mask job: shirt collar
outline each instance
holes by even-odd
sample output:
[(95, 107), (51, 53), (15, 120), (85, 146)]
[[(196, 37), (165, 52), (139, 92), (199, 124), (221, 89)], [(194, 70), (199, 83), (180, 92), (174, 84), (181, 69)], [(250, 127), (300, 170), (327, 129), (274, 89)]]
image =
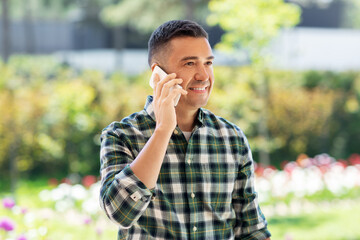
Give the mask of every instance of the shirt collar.
[[(144, 109), (151, 118), (155, 121), (156, 121), (155, 115), (153, 107), (153, 96), (149, 96), (151, 95), (147, 96), (146, 102), (144, 108)], [(201, 107), (198, 112), (198, 114), (197, 118), (200, 124), (200, 125), (204, 125), (204, 121), (205, 113), (203, 109)]]
[(153, 96), (149, 96), (151, 95), (147, 96), (146, 102), (144, 108), (144, 109), (151, 118), (155, 121), (156, 121), (155, 115), (152, 102), (153, 102)]

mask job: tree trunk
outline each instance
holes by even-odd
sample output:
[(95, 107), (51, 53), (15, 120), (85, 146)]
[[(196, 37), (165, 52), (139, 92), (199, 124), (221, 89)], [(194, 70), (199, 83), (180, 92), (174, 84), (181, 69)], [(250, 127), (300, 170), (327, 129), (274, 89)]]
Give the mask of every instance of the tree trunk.
[(257, 90), (259, 95), (259, 98), (261, 98), (262, 102), (260, 117), (258, 125), (258, 132), (260, 136), (264, 139), (265, 145), (259, 149), (259, 156), (260, 157), (259, 162), (265, 166), (269, 166), (270, 164), (269, 143), (269, 135), (267, 123), (268, 121), (268, 99), (269, 101), (268, 94), (269, 96), (268, 80), (265, 72), (261, 70), (260, 77), (261, 75), (261, 80)]
[(12, 196), (13, 194), (13, 198), (16, 199), (16, 193), (18, 178), (17, 158), (18, 145), (18, 141), (15, 137), (10, 148), (9, 158), (10, 164), (10, 171), (11, 187), (10, 185)]
[(11, 40), (10, 33), (11, 35), (10, 28), (9, 13), (9, 9), (8, 0), (2, 0), (2, 56), (3, 60), (5, 63), (7, 62), (10, 55), (10, 49), (11, 47), (10, 42), (11, 44)]
[(123, 67), (124, 66), (123, 61), (123, 54), (122, 50), (125, 48), (126, 44), (126, 30), (124, 26), (117, 26), (119, 27), (114, 27), (112, 31), (113, 31), (113, 38), (114, 40), (113, 45), (116, 52), (116, 54), (115, 65), (117, 69), (121, 69), (124, 70)]
[(186, 15), (186, 19), (189, 20), (194, 20), (194, 7), (195, 9), (194, 1), (192, 0), (185, 0), (185, 5)]
[(33, 2), (29, 0), (25, 2), (24, 3), (24, 27), (25, 45), (25, 49), (26, 53), (31, 54), (35, 53), (36, 49), (35, 48), (36, 44), (35, 43), (35, 38), (33, 21), (32, 14), (32, 8), (31, 3)]
[[(16, 199), (16, 193), (18, 178), (17, 157), (19, 142), (20, 141), (17, 134), (17, 130), (16, 125), (14, 121), (10, 121), (8, 124), (9, 128), (15, 130), (12, 132), (12, 136), (9, 136), (11, 140), (11, 143), (8, 154), (9, 165), (10, 179), (10, 189), (14, 199)], [(16, 117), (16, 109), (14, 108), (15, 102), (15, 94), (13, 89), (10, 89), (10, 99), (11, 115), (14, 120)]]

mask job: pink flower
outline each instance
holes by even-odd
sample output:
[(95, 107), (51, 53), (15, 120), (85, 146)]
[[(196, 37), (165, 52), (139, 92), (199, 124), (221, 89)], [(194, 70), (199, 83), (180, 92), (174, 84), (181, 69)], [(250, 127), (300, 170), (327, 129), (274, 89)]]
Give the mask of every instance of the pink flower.
[(3, 207), (8, 209), (12, 209), (15, 205), (15, 201), (11, 198), (4, 198), (2, 202), (3, 203)]
[(61, 183), (65, 183), (71, 185), (72, 183), (70, 179), (68, 178), (63, 178), (61, 181)]
[(356, 153), (352, 154), (349, 158), (349, 162), (353, 165), (360, 165), (360, 154), (357, 154)]
[(265, 169), (265, 167), (260, 163), (255, 163), (254, 166), (255, 172), (256, 176), (262, 176)]
[(93, 184), (96, 183), (97, 180), (95, 176), (91, 175), (89, 175), (85, 176), (82, 180), (82, 184), (86, 187), (88, 188), (89, 187)]
[(22, 207), (21, 212), (24, 216), (28, 211), (28, 209), (24, 208), (23, 209)]
[(7, 218), (2, 218), (0, 221), (0, 229), (4, 229), (7, 232), (11, 231), (15, 229), (15, 224), (11, 219)]
[(27, 240), (27, 239), (25, 235), (21, 235), (17, 237), (16, 240)]
[(290, 174), (291, 175), (294, 169), (298, 167), (298, 166), (297, 162), (288, 162), (284, 167), (284, 171)]
[(101, 228), (98, 228), (97, 227), (96, 232), (98, 236), (102, 235), (103, 231)]
[(85, 225), (89, 225), (91, 223), (92, 219), (90, 217), (86, 217), (88, 218), (85, 218), (83, 222), (84, 222)]
[(53, 178), (50, 178), (48, 181), (48, 183), (49, 185), (54, 187), (58, 185), (59, 184), (57, 179)]

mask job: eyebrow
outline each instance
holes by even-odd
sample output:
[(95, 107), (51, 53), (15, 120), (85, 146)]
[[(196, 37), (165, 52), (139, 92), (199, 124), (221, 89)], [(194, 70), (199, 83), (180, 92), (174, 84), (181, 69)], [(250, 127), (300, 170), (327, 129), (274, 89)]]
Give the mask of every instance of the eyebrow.
[[(197, 60), (200, 58), (196, 56), (188, 56), (183, 58), (179, 61), (195, 60)], [(209, 60), (214, 59), (214, 56), (210, 56), (205, 59)]]

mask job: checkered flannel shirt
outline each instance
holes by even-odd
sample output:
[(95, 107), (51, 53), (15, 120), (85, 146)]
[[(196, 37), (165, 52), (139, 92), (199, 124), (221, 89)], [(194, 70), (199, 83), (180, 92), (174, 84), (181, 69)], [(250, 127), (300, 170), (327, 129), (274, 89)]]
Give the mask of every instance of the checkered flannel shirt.
[(132, 171), (129, 165), (138, 155), (155, 130), (155, 118), (152, 105), (152, 97), (148, 96), (144, 111), (135, 113), (119, 122), (114, 122), (103, 130), (101, 138), (101, 175), (102, 183), (100, 197), (100, 203), (109, 218), (119, 225), (118, 239), (196, 239), (200, 240), (207, 239), (265, 239), (270, 237), (266, 221), (259, 207), (254, 189), (253, 161), (251, 152), (245, 136), (238, 127), (204, 109), (200, 109), (195, 127), (188, 142), (177, 126), (171, 137), (155, 188), (150, 190), (142, 183)]

